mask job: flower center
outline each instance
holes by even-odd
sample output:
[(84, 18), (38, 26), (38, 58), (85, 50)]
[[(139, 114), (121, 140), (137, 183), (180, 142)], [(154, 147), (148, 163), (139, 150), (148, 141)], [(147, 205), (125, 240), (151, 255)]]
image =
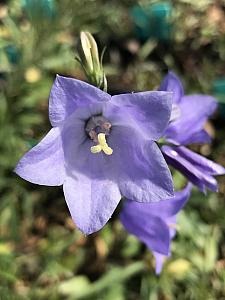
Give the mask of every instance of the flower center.
[(112, 126), (110, 122), (107, 119), (100, 115), (96, 115), (98, 116), (92, 116), (87, 122), (85, 128), (85, 130), (88, 136), (96, 145), (91, 147), (90, 151), (94, 154), (102, 151), (107, 155), (111, 155), (113, 152), (112, 148), (109, 147), (106, 140), (106, 136), (109, 135)]

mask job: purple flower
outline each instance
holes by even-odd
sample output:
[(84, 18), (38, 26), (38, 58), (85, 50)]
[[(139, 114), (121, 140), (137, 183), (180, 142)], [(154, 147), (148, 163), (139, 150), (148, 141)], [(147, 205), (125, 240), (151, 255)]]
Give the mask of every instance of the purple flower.
[(168, 163), (175, 168), (179, 170), (193, 183), (203, 192), (205, 192), (207, 188), (215, 192), (218, 191), (218, 187), (216, 179), (212, 176), (225, 174), (225, 169), (221, 166), (192, 151), (185, 147), (179, 146), (180, 147), (172, 146), (163, 146), (162, 150)]
[(117, 95), (112, 97), (108, 94), (88, 84), (78, 80), (57, 76), (51, 91), (49, 103), (49, 113), (50, 121), (53, 127), (40, 143), (23, 156), (16, 168), (16, 173), (25, 179), (33, 183), (52, 186), (63, 185), (65, 198), (74, 222), (83, 233), (89, 234), (102, 228), (111, 216), (122, 196), (141, 202), (158, 201), (173, 195), (173, 186), (170, 171), (160, 151), (155, 142), (162, 136), (170, 118), (172, 102), (170, 92), (146, 92)]
[(173, 91), (173, 104), (172, 109), (171, 120), (165, 132), (165, 136), (166, 140), (175, 144), (180, 145), (185, 145), (195, 143), (206, 143), (210, 142), (210, 138), (207, 132), (203, 128), (208, 118), (213, 114), (217, 107), (217, 103), (215, 98), (211, 96), (205, 95), (192, 95), (184, 96), (184, 92), (183, 87), (181, 82), (178, 78), (171, 70), (161, 83), (159, 90), (166, 91)]
[(213, 191), (218, 191), (217, 180), (212, 176), (225, 174), (225, 169), (221, 166), (186, 148), (179, 145), (185, 145), (195, 143), (209, 143), (211, 140), (208, 134), (203, 128), (205, 123), (209, 117), (215, 110), (217, 106), (215, 99), (211, 96), (197, 95), (184, 96), (183, 85), (173, 72), (169, 72), (163, 81), (160, 87), (160, 90), (170, 91), (174, 92), (171, 120), (165, 132), (165, 139), (175, 146), (163, 146), (161, 149), (167, 162), (180, 171), (194, 184), (198, 186), (201, 191), (205, 192), (206, 188), (207, 188)]
[(192, 185), (188, 184), (182, 191), (176, 192), (173, 198), (168, 200), (156, 203), (140, 203), (128, 200), (125, 202), (120, 215), (120, 219), (123, 225), (128, 232), (134, 235), (146, 245), (153, 253), (156, 259), (156, 272), (158, 275), (161, 271), (165, 257), (170, 256), (170, 244), (176, 233), (176, 216), (178, 213), (184, 206), (190, 196)]

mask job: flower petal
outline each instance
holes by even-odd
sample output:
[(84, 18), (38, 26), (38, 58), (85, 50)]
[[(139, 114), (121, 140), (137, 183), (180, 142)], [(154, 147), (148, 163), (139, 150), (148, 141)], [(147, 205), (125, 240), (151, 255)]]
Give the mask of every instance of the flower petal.
[(190, 196), (192, 185), (189, 183), (183, 190), (175, 192), (174, 197), (167, 200), (153, 203), (144, 203), (142, 204), (145, 208), (150, 210), (152, 214), (160, 217), (164, 219), (169, 217), (174, 216), (182, 209), (188, 200)]
[(112, 147), (113, 151), (112, 159), (114, 166), (110, 167), (114, 171), (117, 167), (117, 176), (121, 194), (127, 198), (140, 202), (153, 202), (162, 200), (173, 197), (173, 184), (171, 174), (167, 165), (157, 145), (152, 141), (146, 140), (131, 127), (114, 127), (111, 134), (108, 139), (110, 147)]
[(176, 147), (164, 146), (161, 149), (167, 162), (175, 168), (184, 174), (193, 184), (197, 185), (202, 192), (204, 192), (206, 187), (213, 191), (217, 191), (218, 189), (217, 182), (209, 173), (202, 171), (202, 169), (198, 167), (198, 165), (192, 162), (188, 157), (184, 157), (181, 152), (178, 152), (180, 147)]
[(161, 273), (164, 263), (168, 256), (161, 254), (157, 252), (153, 252), (155, 259), (155, 271), (156, 275), (159, 275)]
[(196, 143), (211, 143), (211, 137), (204, 129), (199, 131), (195, 133), (193, 133), (190, 137), (189, 135), (184, 137), (184, 139), (182, 141), (182, 145), (188, 145)]
[(185, 147), (178, 147), (176, 150), (178, 153), (179, 154), (190, 162), (194, 165), (198, 167), (198, 169), (202, 171), (203, 172), (208, 173), (211, 175), (221, 175), (225, 174), (225, 168), (218, 164), (208, 159), (197, 153), (196, 153)]
[(93, 113), (98, 113), (101, 109), (101, 105), (99, 106), (87, 106), (87, 108), (79, 108), (70, 116), (64, 124), (62, 132), (62, 137), (65, 156), (65, 162), (67, 177), (64, 186), (64, 192), (67, 204), (73, 219), (75, 223), (82, 232), (86, 234), (90, 234), (102, 228), (111, 216), (121, 198), (117, 182), (117, 174), (114, 170), (114, 166), (113, 155), (108, 156), (101, 152), (95, 154), (91, 153), (91, 147), (95, 144), (88, 137), (84, 130), (86, 117)]
[(112, 181), (108, 179), (102, 180), (95, 179), (91, 179), (86, 176), (81, 174), (77, 174), (77, 177), (68, 176), (63, 186), (64, 190), (65, 198), (73, 220), (79, 229), (85, 234), (90, 234), (99, 230), (104, 226), (111, 216), (119, 202), (121, 197), (117, 184)]
[(57, 75), (57, 76), (51, 90), (49, 101), (49, 116), (52, 126), (58, 126), (70, 115), (79, 107), (83, 107), (92, 103), (105, 101), (109, 101), (112, 97), (110, 95), (91, 85), (82, 81)]
[(159, 88), (159, 91), (166, 91), (173, 92), (173, 103), (179, 103), (184, 94), (183, 86), (181, 82), (177, 76), (171, 71), (170, 70), (163, 80)]
[(22, 157), (17, 166), (15, 171), (18, 175), (24, 179), (33, 183), (42, 185), (55, 186), (62, 185), (64, 181), (65, 177), (64, 160), (64, 153), (63, 153), (61, 137), (59, 128), (52, 128), (49, 132), (39, 144), (34, 147)]
[(217, 103), (214, 97), (203, 95), (192, 95), (188, 96), (183, 96), (179, 104), (180, 112), (180, 117), (176, 120), (170, 123), (166, 130), (165, 135), (166, 139), (174, 140), (180, 144), (184, 144), (187, 139), (189, 139), (198, 132), (202, 130), (204, 125), (207, 120), (213, 113), (217, 107)]
[[(119, 115), (123, 114), (125, 119), (128, 114), (135, 128), (139, 128), (141, 132), (149, 138), (154, 140), (158, 140), (162, 136), (169, 121), (171, 113), (172, 105), (172, 93), (164, 92), (152, 91), (154, 92), (144, 92), (128, 94), (124, 94), (113, 96), (110, 102), (114, 105), (120, 108)], [(126, 122), (126, 118), (124, 121)]]
[(170, 238), (168, 226), (166, 224), (162, 219), (151, 214), (150, 210), (146, 210), (142, 203), (135, 202), (127, 199), (123, 207), (120, 215), (120, 219), (123, 225), (128, 232), (136, 236), (140, 240), (145, 243), (150, 250), (158, 252), (168, 256), (169, 250)]

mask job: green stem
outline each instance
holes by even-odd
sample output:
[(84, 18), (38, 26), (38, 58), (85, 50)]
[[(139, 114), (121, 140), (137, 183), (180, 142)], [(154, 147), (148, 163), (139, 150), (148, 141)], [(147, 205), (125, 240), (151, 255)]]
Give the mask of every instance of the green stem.
[(118, 267), (111, 270), (104, 276), (100, 279), (91, 285), (90, 289), (89, 289), (78, 296), (78, 294), (74, 299), (78, 300), (98, 294), (107, 288), (111, 286), (116, 284), (120, 284), (131, 278), (133, 276), (144, 271), (146, 268), (145, 262), (140, 261), (132, 264), (126, 267)]

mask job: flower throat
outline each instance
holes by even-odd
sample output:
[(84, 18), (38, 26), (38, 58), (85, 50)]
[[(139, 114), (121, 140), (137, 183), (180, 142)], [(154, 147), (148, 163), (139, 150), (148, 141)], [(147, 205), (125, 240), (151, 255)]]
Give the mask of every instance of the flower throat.
[(96, 145), (92, 146), (90, 150), (93, 154), (99, 153), (102, 151), (107, 155), (111, 155), (113, 152), (112, 148), (109, 147), (106, 140), (106, 136), (109, 135), (112, 126), (110, 122), (107, 119), (101, 115), (95, 115), (97, 116), (92, 116), (87, 122), (85, 128), (85, 130), (88, 136)]

